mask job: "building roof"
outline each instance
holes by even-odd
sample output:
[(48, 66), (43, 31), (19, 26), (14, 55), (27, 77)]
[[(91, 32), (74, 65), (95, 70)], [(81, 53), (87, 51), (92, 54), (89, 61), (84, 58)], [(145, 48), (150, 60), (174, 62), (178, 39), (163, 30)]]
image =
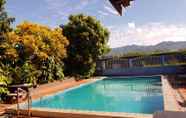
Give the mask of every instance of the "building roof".
[(126, 8), (126, 7), (130, 6), (130, 2), (135, 0), (109, 0), (113, 6), (121, 16), (122, 14), (122, 7)]

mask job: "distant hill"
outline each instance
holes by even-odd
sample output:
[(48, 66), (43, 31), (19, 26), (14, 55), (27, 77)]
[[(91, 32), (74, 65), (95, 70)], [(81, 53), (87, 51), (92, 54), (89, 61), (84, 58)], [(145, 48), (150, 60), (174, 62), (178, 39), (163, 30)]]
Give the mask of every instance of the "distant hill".
[(133, 45), (127, 46), (116, 48), (111, 49), (110, 53), (109, 53), (106, 55), (104, 56), (110, 56), (125, 55), (131, 53), (144, 53), (159, 52), (169, 52), (181, 50), (186, 49), (186, 41), (173, 42), (169, 41), (167, 42), (163, 42), (156, 45), (150, 46), (145, 46)]

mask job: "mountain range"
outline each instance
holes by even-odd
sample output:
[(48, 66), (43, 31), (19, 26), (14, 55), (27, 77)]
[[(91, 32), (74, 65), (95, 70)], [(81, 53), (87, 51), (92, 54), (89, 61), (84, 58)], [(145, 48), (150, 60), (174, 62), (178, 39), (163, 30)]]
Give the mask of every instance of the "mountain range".
[(173, 51), (186, 50), (186, 41), (181, 41), (175, 42), (170, 41), (166, 42), (162, 42), (156, 45), (144, 46), (136, 45), (132, 45), (115, 48), (112, 48), (110, 52), (106, 55), (104, 56), (112, 56), (123, 55), (131, 53), (145, 53), (158, 52), (156, 51), (161, 52), (169, 52)]

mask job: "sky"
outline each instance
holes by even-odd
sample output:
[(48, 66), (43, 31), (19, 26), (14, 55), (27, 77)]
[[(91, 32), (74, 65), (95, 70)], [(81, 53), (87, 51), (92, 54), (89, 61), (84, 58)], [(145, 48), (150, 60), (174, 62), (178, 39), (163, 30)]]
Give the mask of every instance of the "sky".
[(109, 29), (110, 33), (110, 38), (108, 43), (112, 49), (113, 48), (129, 45), (154, 45), (159, 43), (163, 41), (186, 41), (186, 0), (136, 0), (130, 4), (131, 6), (123, 10), (124, 15), (120, 17), (109, 2), (109, 0), (7, 0), (6, 9), (10, 15), (15, 17), (16, 19), (14, 26), (24, 21), (29, 21), (42, 24), (47, 25), (51, 27), (57, 27), (61, 24), (66, 24), (68, 21), (68, 16), (72, 14), (85, 13), (83, 14), (94, 16), (99, 20), (100, 20), (103, 25)]

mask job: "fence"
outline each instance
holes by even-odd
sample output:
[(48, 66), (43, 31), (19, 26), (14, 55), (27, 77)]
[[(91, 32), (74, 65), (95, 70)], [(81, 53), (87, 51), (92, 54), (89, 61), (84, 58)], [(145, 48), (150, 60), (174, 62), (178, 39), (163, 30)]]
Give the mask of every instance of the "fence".
[(180, 54), (175, 54), (159, 55), (143, 56), (139, 57), (127, 58), (112, 58), (103, 60), (99, 62), (99, 69), (100, 73), (98, 74), (107, 75), (143, 75), (162, 74), (170, 74), (185, 73), (186, 71), (186, 54), (182, 54), (178, 53)]

